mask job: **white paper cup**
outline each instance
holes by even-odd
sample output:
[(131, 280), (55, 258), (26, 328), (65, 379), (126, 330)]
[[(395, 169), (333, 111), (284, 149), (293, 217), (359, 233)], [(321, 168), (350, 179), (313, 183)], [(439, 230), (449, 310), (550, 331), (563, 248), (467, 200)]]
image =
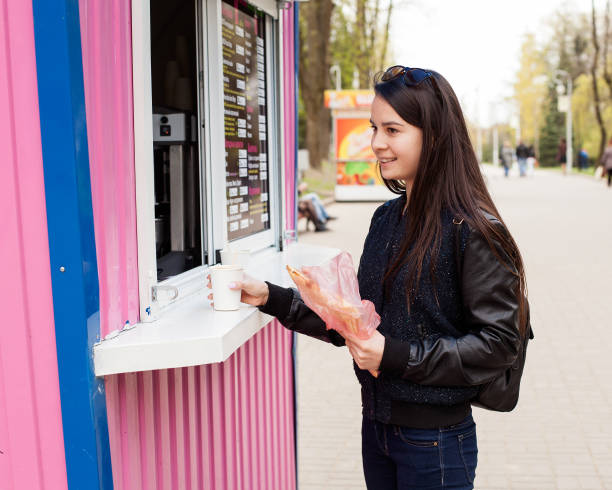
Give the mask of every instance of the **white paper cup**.
[(238, 310), (240, 307), (241, 289), (233, 290), (229, 288), (229, 283), (242, 281), (243, 277), (243, 267), (240, 265), (217, 265), (210, 268), (211, 281), (214, 307), (215, 310), (223, 311)]
[(241, 265), (245, 269), (248, 265), (250, 257), (250, 250), (238, 250), (234, 251), (230, 250), (220, 250), (221, 261), (223, 265)]

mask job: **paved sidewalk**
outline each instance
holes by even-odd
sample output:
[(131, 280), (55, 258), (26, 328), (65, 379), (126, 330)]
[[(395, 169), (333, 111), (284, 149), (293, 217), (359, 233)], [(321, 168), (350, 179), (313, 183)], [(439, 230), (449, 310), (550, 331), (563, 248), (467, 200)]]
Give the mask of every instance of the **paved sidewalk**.
[[(526, 265), (533, 326), (536, 338), (530, 345), (527, 365), (518, 408), (508, 415), (475, 409), (479, 441), (479, 462), (476, 481), (477, 489), (612, 489), (612, 218), (612, 192), (603, 183), (578, 176), (565, 177), (557, 173), (540, 171), (530, 178), (504, 178), (498, 169), (486, 168), (490, 191), (503, 217), (520, 246)], [(298, 343), (298, 474), (300, 490), (364, 489), (360, 451), (360, 406), (359, 387), (353, 372), (348, 351), (300, 336)], [(329, 208), (339, 219), (328, 224), (333, 231), (322, 233), (300, 233), (301, 242), (335, 246), (349, 251), (357, 264), (371, 216), (379, 203), (336, 203)]]

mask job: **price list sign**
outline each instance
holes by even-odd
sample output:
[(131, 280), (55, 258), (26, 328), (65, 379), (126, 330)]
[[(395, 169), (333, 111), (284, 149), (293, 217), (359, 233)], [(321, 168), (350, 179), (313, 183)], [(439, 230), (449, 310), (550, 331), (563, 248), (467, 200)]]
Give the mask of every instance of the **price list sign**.
[(270, 228), (267, 127), (266, 75), (265, 66), (265, 16), (242, 2), (229, 4), (224, 1), (222, 5), (222, 22), (225, 152), (227, 212), (227, 224), (228, 240), (232, 241)]

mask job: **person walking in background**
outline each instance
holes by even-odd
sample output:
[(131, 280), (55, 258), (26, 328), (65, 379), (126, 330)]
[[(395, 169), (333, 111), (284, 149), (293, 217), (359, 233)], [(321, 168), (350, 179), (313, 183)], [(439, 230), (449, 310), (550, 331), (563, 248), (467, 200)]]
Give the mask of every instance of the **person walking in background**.
[(525, 272), (520, 252), (490, 196), (473, 149), (459, 101), (449, 83), (438, 72), (395, 65), (376, 78), (374, 99), (371, 106), (372, 145), (385, 186), (398, 197), (383, 204), (373, 214), (357, 273), (361, 298), (372, 302), (382, 321), (370, 339), (344, 338), (336, 330), (328, 330), (324, 321), (305, 304), (296, 290), (245, 276), (244, 280), (229, 287), (242, 290), (241, 301), (258, 307), (262, 312), (275, 316), (286, 328), (340, 346), (347, 345), (362, 391), (362, 462), (368, 490), (473, 489), (479, 450), (471, 407), (487, 384), (503, 375), (515, 364), (529, 329)]
[(512, 166), (513, 161), (514, 157), (514, 152), (509, 141), (505, 140), (502, 147), (500, 151), (500, 157), (502, 165), (504, 169), (504, 173), (505, 177), (509, 177), (509, 172)]
[(588, 154), (585, 148), (582, 148), (579, 153), (578, 156), (578, 164), (581, 171), (587, 169), (589, 165), (588, 158)]
[(523, 177), (526, 175), (526, 171), (527, 159), (529, 156), (529, 151), (526, 145), (525, 145), (521, 139), (516, 149), (516, 155), (518, 163), (520, 176)]
[(601, 158), (601, 163), (604, 167), (604, 170), (607, 174), (607, 183), (608, 187), (612, 187), (612, 137), (608, 142), (607, 146)]
[(557, 155), (556, 158), (557, 162), (561, 165), (562, 170), (565, 175), (566, 171), (566, 167), (567, 147), (566, 139), (562, 138), (558, 147)]
[(527, 175), (533, 175), (536, 159), (534, 145), (530, 145), (528, 148), (527, 167)]

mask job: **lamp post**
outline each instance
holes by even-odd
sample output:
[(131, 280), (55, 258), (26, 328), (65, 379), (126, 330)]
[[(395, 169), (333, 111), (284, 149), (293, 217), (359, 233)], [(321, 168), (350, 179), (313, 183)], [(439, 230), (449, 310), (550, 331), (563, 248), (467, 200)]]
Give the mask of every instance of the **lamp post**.
[(335, 74), (335, 90), (337, 91), (341, 90), (341, 70), (340, 66), (336, 64), (337, 65), (332, 65), (329, 70), (330, 76), (334, 76)]
[(572, 169), (573, 157), (572, 130), (572, 111), (571, 102), (573, 89), (571, 76), (567, 71), (559, 69), (554, 72), (554, 79), (557, 84), (557, 93), (564, 91), (562, 84), (564, 80), (567, 85), (566, 95), (567, 99), (566, 112), (566, 168), (569, 173)]

